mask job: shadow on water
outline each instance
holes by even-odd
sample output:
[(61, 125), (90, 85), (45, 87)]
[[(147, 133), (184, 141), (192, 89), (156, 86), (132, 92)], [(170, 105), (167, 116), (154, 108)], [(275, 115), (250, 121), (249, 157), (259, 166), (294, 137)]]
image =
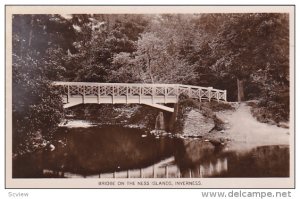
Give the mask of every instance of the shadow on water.
[(290, 158), (289, 154), (290, 154), (288, 146), (283, 146), (275, 145), (273, 146), (263, 146), (257, 147), (246, 153), (241, 154), (237, 152), (233, 152), (228, 154), (228, 161), (230, 161), (227, 172), (221, 174), (217, 176), (221, 177), (289, 177), (289, 166)]
[(260, 146), (247, 151), (228, 151), (227, 147), (213, 145), (209, 142), (197, 141), (190, 141), (182, 140), (180, 144), (182, 148), (178, 150), (175, 155), (176, 159), (176, 164), (179, 166), (182, 176), (187, 177), (261, 177), (289, 177), (289, 147), (284, 145), (280, 146), (279, 145), (269, 146)]
[(264, 146), (255, 148), (247, 152), (227, 151), (226, 148), (198, 139), (182, 139), (167, 137), (168, 136), (158, 138), (141, 130), (119, 127), (96, 127), (85, 128), (60, 128), (56, 134), (55, 150), (51, 151), (43, 150), (22, 156), (13, 161), (13, 178), (20, 178), (70, 177), (120, 177), (124, 178), (133, 177), (242, 177), (289, 177), (289, 146)]

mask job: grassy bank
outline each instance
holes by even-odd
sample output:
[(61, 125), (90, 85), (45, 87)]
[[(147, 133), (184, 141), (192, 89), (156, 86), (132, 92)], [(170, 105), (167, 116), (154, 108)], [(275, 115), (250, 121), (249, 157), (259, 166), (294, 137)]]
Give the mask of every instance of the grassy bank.
[(280, 105), (274, 106), (269, 105), (269, 107), (263, 106), (260, 101), (257, 101), (254, 100), (246, 102), (247, 105), (251, 107), (251, 113), (254, 118), (258, 121), (263, 123), (267, 123), (272, 125), (276, 125), (280, 127), (288, 128), (288, 123), (289, 119), (288, 111), (287, 113), (285, 108), (284, 110)]

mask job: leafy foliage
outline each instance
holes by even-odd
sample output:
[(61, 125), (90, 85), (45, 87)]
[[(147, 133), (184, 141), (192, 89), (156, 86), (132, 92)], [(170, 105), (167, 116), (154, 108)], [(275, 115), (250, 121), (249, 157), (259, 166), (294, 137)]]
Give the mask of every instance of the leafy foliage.
[(13, 15), (13, 115), (15, 144), (24, 143), (25, 137), (30, 134), (34, 135), (38, 132), (51, 135), (51, 131), (63, 115), (62, 104), (58, 96), (58, 92), (50, 87), (51, 81), (122, 82), (165, 83), (174, 83), (191, 84), (201, 86), (211, 86), (221, 89), (226, 89), (230, 101), (236, 101), (238, 88), (237, 80), (242, 80), (246, 99), (254, 99), (259, 100), (259, 107), (265, 110), (265, 115), (278, 121), (289, 119), (289, 18), (288, 14), (270, 13), (256, 13), (234, 14), (227, 14), (177, 14), (143, 15), (111, 14), (106, 15), (76, 14), (67, 16), (55, 15)]
[[(63, 111), (61, 99), (58, 91), (52, 87), (50, 79), (61, 78), (60, 72), (64, 70), (61, 60), (57, 55), (62, 54), (63, 48), (67, 45), (61, 41), (61, 35), (54, 33), (56, 26), (62, 26), (62, 23), (67, 24), (69, 23), (55, 20), (60, 20), (58, 16), (16, 15), (13, 19), (13, 46), (12, 69), (12, 103), (13, 125), (13, 153), (23, 153), (32, 151), (41, 146), (43, 139), (47, 139), (51, 137), (53, 131), (63, 116)], [(57, 47), (57, 43), (60, 43), (61, 48)]]

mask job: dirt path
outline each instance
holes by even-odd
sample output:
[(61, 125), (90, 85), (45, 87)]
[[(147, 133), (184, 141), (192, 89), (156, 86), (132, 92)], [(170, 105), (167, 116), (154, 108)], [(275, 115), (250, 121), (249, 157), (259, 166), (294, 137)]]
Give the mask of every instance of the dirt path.
[(227, 138), (233, 141), (228, 145), (232, 149), (244, 149), (251, 148), (256, 146), (269, 145), (288, 145), (290, 137), (289, 134), (289, 129), (287, 129), (268, 124), (258, 122), (251, 114), (250, 107), (243, 103), (241, 103), (236, 111), (220, 112), (216, 115), (223, 120), (228, 122), (227, 127), (230, 127), (222, 134)]

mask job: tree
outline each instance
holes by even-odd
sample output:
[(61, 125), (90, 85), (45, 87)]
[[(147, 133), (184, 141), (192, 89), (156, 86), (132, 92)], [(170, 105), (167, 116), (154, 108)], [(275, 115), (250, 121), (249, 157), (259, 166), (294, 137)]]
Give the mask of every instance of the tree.
[(115, 68), (120, 65), (113, 65), (113, 59), (116, 53), (133, 53), (136, 49), (136, 43), (139, 33), (143, 31), (146, 23), (142, 16), (128, 15), (72, 15), (72, 19), (69, 19), (75, 24), (77, 32), (78, 38), (75, 44), (75, 53), (68, 57), (67, 70), (69, 80), (74, 81), (84, 81), (107, 82), (115, 81), (115, 72), (120, 68)]
[(141, 79), (145, 82), (152, 83), (191, 83), (195, 77), (194, 67), (188, 64), (185, 60), (181, 59), (177, 56), (176, 51), (173, 51), (172, 43), (168, 43), (157, 36), (153, 33), (147, 32), (142, 34), (137, 44), (137, 50), (135, 54), (135, 64), (139, 69), (141, 75)]
[[(250, 75), (254, 72), (260, 69), (265, 70), (268, 64), (271, 64), (273, 68), (278, 68), (277, 62), (282, 58), (277, 54), (279, 49), (285, 44), (280, 44), (277, 42), (283, 40), (288, 41), (288, 26), (286, 23), (286, 16), (279, 14), (268, 14), (257, 13), (253, 14), (229, 14), (225, 16), (224, 24), (220, 27), (218, 36), (213, 41), (210, 45), (212, 47), (214, 55), (217, 59), (213, 66), (216, 72), (223, 73), (230, 73), (236, 78), (238, 91), (238, 97), (239, 101), (244, 100), (244, 89), (243, 82), (249, 79)], [(285, 57), (287, 55), (285, 51), (284, 53)]]
[[(12, 42), (13, 46), (12, 59), (12, 87), (13, 141), (13, 153), (17, 154), (31, 151), (40, 146), (38, 143), (44, 139), (49, 139), (63, 116), (62, 102), (58, 91), (52, 87), (50, 81), (60, 77), (60, 71), (64, 70), (61, 57), (63, 57), (67, 50), (72, 48), (71, 39), (72, 31), (71, 26), (67, 21), (56, 15), (13, 15), (13, 37)], [(60, 57), (56, 56), (61, 53)]]
[(39, 62), (30, 56), (24, 56), (21, 58), (16, 55), (13, 55), (13, 82), (12, 89), (13, 93), (12, 100), (13, 126), (13, 148), (15, 153), (19, 153), (20, 151), (29, 150), (29, 151), (35, 147), (33, 140), (40, 136), (47, 138), (51, 137), (53, 131), (63, 116), (62, 102), (58, 91), (51, 86), (50, 82), (45, 79), (44, 72)]
[(143, 77), (141, 69), (136, 63), (136, 61), (132, 54), (123, 52), (120, 53), (115, 55), (112, 62), (112, 66), (115, 70), (112, 71), (111, 81), (113, 82), (128, 83), (140, 82), (144, 80), (141, 79), (142, 75)]
[(136, 58), (137, 64), (140, 65), (141, 69), (143, 72), (141, 79), (145, 82), (150, 82), (152, 83), (157, 82), (157, 73), (158, 75), (160, 69), (162, 68), (161, 65), (163, 65), (165, 50), (161, 40), (152, 33), (144, 33), (138, 41), (137, 47)]

